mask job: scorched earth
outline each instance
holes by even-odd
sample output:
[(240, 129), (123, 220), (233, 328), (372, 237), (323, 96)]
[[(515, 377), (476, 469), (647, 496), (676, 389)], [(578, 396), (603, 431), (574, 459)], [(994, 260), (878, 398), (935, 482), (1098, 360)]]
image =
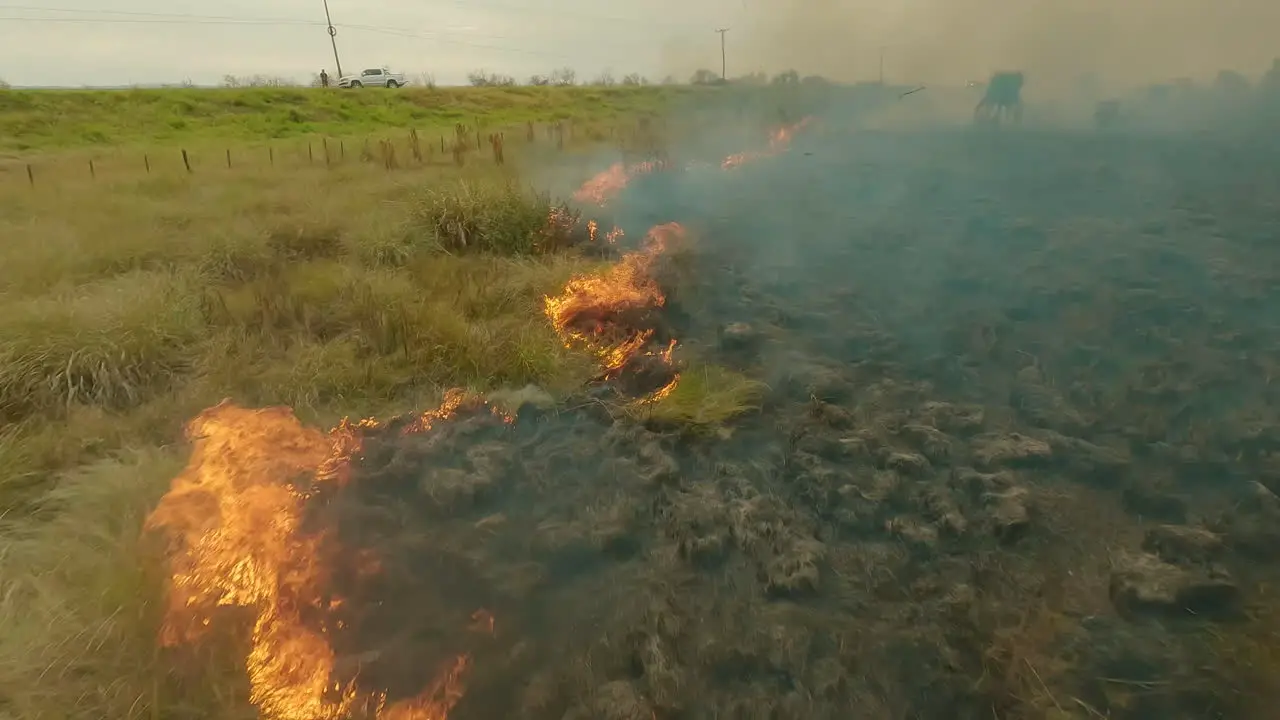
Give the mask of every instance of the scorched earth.
[[(265, 717), (304, 720), (369, 716), (397, 720), (492, 718), (818, 718), (1264, 717), (1270, 680), (1250, 668), (1280, 628), (1264, 600), (1280, 538), (1277, 390), (1277, 169), (1275, 150), (1184, 138), (1029, 132), (846, 133), (818, 118), (780, 129), (760, 149), (717, 161), (616, 166), (582, 187), (589, 243), (612, 249), (617, 264), (601, 275), (577, 278), (544, 303), (548, 321), (568, 343), (600, 359), (597, 382), (559, 405), (540, 400), (500, 409), (459, 391), (420, 416), (346, 423), (329, 432), (303, 427), (287, 409), (212, 408), (191, 422), (193, 458), (148, 523), (169, 539), (172, 579), (162, 645), (178, 654), (234, 627), (250, 636), (245, 666), (253, 700)], [(743, 375), (742, 414), (705, 432), (645, 412), (711, 371)]]

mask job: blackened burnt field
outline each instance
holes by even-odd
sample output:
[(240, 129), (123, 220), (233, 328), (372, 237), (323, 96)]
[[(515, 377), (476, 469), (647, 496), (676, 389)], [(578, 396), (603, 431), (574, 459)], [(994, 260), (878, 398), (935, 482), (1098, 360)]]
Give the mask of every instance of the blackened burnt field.
[(348, 483), (313, 506), (311, 522), (333, 528), (344, 556), (380, 558), (378, 574), (337, 572), (346, 618), (332, 634), (338, 669), (395, 699), (422, 691), (425, 670), (466, 656), (466, 688), (448, 717), (631, 720), (655, 718), (1268, 718), (1280, 668), (1280, 606), (1271, 585), (1280, 577), (1280, 397), (1272, 378), (1279, 375), (1280, 176), (1275, 151), (1185, 138), (1016, 133), (840, 134), (820, 126), (781, 155), (728, 171), (706, 168), (637, 177), (610, 211), (632, 238), (652, 224), (678, 220), (693, 238), (662, 313), (663, 332), (678, 339), (677, 356), (733, 368), (768, 385), (762, 408), (709, 435), (641, 423), (595, 391), (555, 409), (524, 408), (513, 423), (485, 411), (462, 413), (420, 434), (368, 429)]

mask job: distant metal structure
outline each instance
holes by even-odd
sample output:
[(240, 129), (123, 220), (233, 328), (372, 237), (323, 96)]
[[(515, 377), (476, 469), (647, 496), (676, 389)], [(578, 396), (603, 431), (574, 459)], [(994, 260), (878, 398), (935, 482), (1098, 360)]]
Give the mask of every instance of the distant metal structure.
[(1012, 119), (1016, 124), (1021, 122), (1023, 108), (1021, 98), (1021, 92), (1024, 82), (1023, 72), (998, 72), (993, 74), (986, 86), (985, 93), (974, 109), (974, 122), (998, 126), (1003, 119)]

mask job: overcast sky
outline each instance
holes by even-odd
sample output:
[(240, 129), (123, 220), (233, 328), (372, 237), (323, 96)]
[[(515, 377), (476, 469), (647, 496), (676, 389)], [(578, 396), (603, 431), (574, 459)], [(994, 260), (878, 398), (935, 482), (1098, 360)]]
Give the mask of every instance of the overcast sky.
[[(1075, 81), (1084, 73), (1096, 73), (1104, 87), (1185, 77), (1207, 79), (1230, 67), (1257, 78), (1279, 52), (1280, 0), (609, 0), (329, 0), (345, 71), (383, 64), (412, 75), (431, 72), (441, 84), (463, 83), (468, 72), (481, 69), (525, 79), (566, 65), (585, 80), (607, 70), (619, 77), (634, 71), (656, 80), (670, 73), (683, 79), (699, 68), (720, 70), (718, 27), (728, 27), (728, 74), (790, 69), (846, 81), (876, 79), (882, 52), (888, 81), (959, 84), (1003, 68), (1027, 71), (1029, 91)], [(0, 77), (15, 85), (105, 85), (192, 82), (212, 85), (226, 75), (279, 75), (305, 80), (322, 68), (334, 71), (333, 56), (325, 30), (323, 0), (0, 0)]]
[[(619, 77), (633, 71), (653, 76), (665, 69), (663, 57), (673, 43), (704, 46), (704, 62), (719, 71), (719, 41), (714, 29), (737, 20), (744, 0), (701, 0), (695, 4), (674, 0), (329, 0), (344, 71), (383, 64), (410, 74), (430, 72), (442, 83), (461, 83), (469, 71), (481, 69), (525, 78), (563, 66), (575, 67), (584, 78), (609, 69)], [(0, 3), (0, 77), (15, 85), (91, 85), (193, 81), (199, 84), (218, 82), (224, 75), (270, 74), (305, 78), (324, 67), (333, 74), (335, 62), (325, 27), (324, 0), (16, 0)]]

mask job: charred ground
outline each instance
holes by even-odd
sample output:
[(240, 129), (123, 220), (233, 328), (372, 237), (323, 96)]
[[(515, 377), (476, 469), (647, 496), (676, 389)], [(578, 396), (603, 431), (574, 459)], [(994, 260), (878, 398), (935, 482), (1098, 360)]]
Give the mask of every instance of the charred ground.
[(431, 669), (470, 656), (467, 690), (450, 718), (1077, 718), (1262, 717), (1273, 699), (1275, 612), (1266, 605), (1280, 520), (1280, 443), (1272, 378), (1277, 341), (1276, 158), (1255, 148), (1170, 137), (1126, 138), (1060, 134), (842, 135), (830, 127), (796, 143), (793, 152), (737, 174), (659, 173), (635, 183), (615, 211), (627, 228), (679, 219), (697, 238), (669, 295), (664, 318), (683, 355), (733, 367), (770, 385), (764, 408), (711, 440), (625, 420), (597, 390), (553, 408), (526, 405), (513, 423), (480, 407), (422, 433), (367, 429), (348, 483), (313, 500), (310, 521), (335, 529), (333, 551), (348, 559), (334, 581), (349, 613), (333, 635), (341, 669), (396, 698), (417, 694)]

